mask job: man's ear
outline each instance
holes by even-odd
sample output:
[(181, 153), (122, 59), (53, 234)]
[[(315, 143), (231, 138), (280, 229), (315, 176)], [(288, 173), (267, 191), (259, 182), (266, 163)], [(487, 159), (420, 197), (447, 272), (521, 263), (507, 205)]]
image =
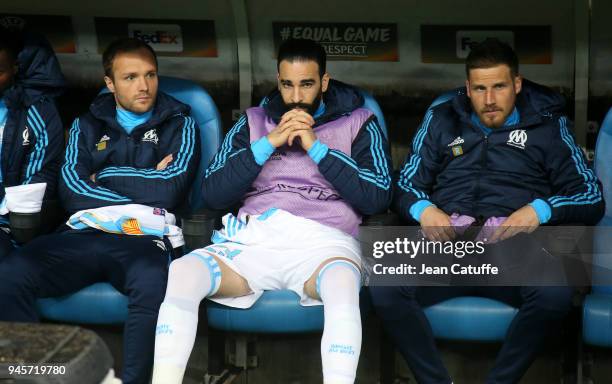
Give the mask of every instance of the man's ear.
[(466, 93), (468, 97), (471, 97), (470, 86), (469, 80), (467, 80), (465, 81)]
[(515, 76), (514, 81), (515, 93), (517, 94), (521, 92), (522, 88), (522, 77), (519, 73), (519, 75)]
[(280, 75), (281, 74), (277, 73), (277, 88), (280, 92), (281, 88), (280, 79)]
[(321, 92), (326, 92), (329, 84), (330, 79), (331, 79), (329, 74), (327, 72), (323, 75), (322, 80)]
[(115, 93), (115, 89), (113, 81), (109, 76), (105, 76), (104, 79), (105, 82), (107, 87), (111, 93)]

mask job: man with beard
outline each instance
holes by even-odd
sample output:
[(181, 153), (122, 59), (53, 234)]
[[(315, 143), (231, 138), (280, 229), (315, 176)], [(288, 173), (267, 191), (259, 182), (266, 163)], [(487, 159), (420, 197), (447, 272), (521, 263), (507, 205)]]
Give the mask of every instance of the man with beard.
[[(456, 236), (454, 226), (461, 227), (460, 221), (480, 225), (496, 227), (489, 239), (491, 243), (512, 238), (511, 242), (487, 245), (487, 256), (500, 255), (500, 267), (538, 257), (541, 247), (509, 251), (516, 244), (532, 244), (526, 235), (542, 225), (576, 224), (593, 225), (603, 217), (604, 205), (600, 185), (595, 175), (587, 166), (582, 151), (575, 143), (568, 120), (562, 113), (564, 102), (562, 96), (546, 88), (522, 79), (518, 70), (518, 59), (511, 47), (496, 40), (488, 40), (473, 47), (466, 61), (466, 92), (429, 110), (413, 141), (412, 152), (397, 179), (393, 207), (408, 222), (419, 223), (425, 236), (432, 241), (448, 241)], [(451, 379), (436, 349), (432, 329), (422, 309), (456, 296), (483, 296), (504, 302), (520, 309), (507, 330), (504, 343), (486, 380), (490, 384), (517, 383), (533, 361), (547, 333), (560, 323), (571, 307), (573, 288), (566, 286), (523, 286), (387, 287), (370, 287), (372, 300), (386, 330), (411, 368), (419, 383), (449, 384)]]
[[(30, 193), (29, 187), (39, 188), (41, 192), (38, 197), (28, 199), (27, 203), (33, 205), (27, 210), (34, 214), (39, 209), (43, 199), (42, 188), (46, 199), (55, 197), (58, 170), (60, 166), (64, 140), (63, 127), (53, 99), (63, 92), (65, 82), (55, 55), (50, 47), (36, 36), (14, 33), (0, 26), (0, 202), (12, 209), (27, 202), (23, 198), (23, 192)], [(14, 249), (14, 240), (10, 233), (8, 215), (2, 215), (0, 219), (0, 260)], [(25, 44), (21, 44), (23, 37), (27, 38)], [(6, 200), (10, 193), (10, 201)]]
[(390, 161), (385, 137), (372, 111), (362, 108), (364, 100), (357, 89), (331, 79), (325, 68), (326, 56), (323, 48), (312, 40), (295, 40), (285, 41), (278, 50), (278, 90), (269, 95), (265, 107), (249, 108), (227, 135), (220, 150), (207, 169), (202, 187), (205, 205), (210, 208), (228, 210), (241, 202), (237, 215), (227, 214), (223, 219), (224, 228), (213, 235), (213, 245), (195, 251), (171, 263), (166, 295), (159, 314), (155, 348), (154, 383), (180, 383), (195, 339), (199, 303), (205, 297), (229, 306), (248, 308), (267, 290), (290, 289), (300, 296), (302, 305), (324, 305), (325, 320), (321, 348), (324, 383), (354, 383), (361, 344), (361, 327), (359, 307), (359, 291), (361, 284), (360, 249), (355, 239), (362, 216), (386, 210), (391, 198), (389, 167)]
[[(146, 383), (150, 381), (157, 314), (165, 292), (168, 263), (173, 247), (163, 230), (154, 233), (132, 220), (121, 221), (127, 217), (132, 219), (136, 203), (154, 218), (167, 217), (166, 210), (173, 210), (183, 201), (191, 185), (199, 160), (199, 136), (188, 106), (158, 90), (157, 59), (152, 48), (140, 40), (127, 38), (112, 42), (103, 54), (104, 79), (110, 92), (96, 97), (88, 111), (73, 122), (60, 177), (59, 192), (63, 207), (75, 217), (88, 215), (91, 226), (65, 226), (56, 233), (38, 238), (8, 255), (0, 265), (0, 321), (37, 322), (36, 298), (66, 295), (97, 282), (107, 281), (128, 297), (128, 316), (124, 327), (123, 383)], [(115, 221), (99, 219), (112, 210), (121, 214)], [(109, 224), (119, 224), (109, 229)]]

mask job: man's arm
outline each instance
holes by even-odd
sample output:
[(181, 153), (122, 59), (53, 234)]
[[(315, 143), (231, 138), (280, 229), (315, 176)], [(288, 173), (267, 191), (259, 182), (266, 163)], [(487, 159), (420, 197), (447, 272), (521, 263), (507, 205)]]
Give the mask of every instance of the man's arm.
[(391, 186), (390, 167), (391, 161), (387, 141), (374, 115), (364, 123), (352, 144), (351, 157), (339, 150), (329, 148), (317, 140), (307, 153), (316, 162), (321, 173), (334, 187), (344, 199), (360, 212), (367, 215), (378, 213), (386, 210), (390, 204), (392, 190)]
[(441, 160), (437, 148), (438, 141), (434, 132), (434, 109), (429, 109), (420, 127), (413, 138), (411, 153), (401, 170), (396, 176), (393, 206), (395, 211), (405, 220), (415, 222), (421, 222), (421, 216), (425, 209), (434, 205), (429, 199), (429, 195), (433, 189), (436, 178), (441, 169)]
[(20, 180), (22, 184), (46, 183), (45, 197), (50, 197), (54, 195), (56, 189), (58, 172), (60, 167), (64, 141), (63, 126), (56, 108), (53, 102), (46, 100), (33, 105), (28, 108), (26, 121), (28, 126), (34, 137), (34, 143), (26, 157), (26, 161), (22, 164), (20, 176)]
[[(78, 118), (74, 121), (69, 133), (69, 140), (65, 155), (65, 159), (61, 171), (59, 183), (59, 192), (60, 198), (65, 209), (71, 213), (85, 209), (97, 208), (103, 206), (127, 204), (133, 202), (129, 198), (109, 189), (105, 188), (90, 180), (90, 176), (93, 174), (91, 154), (86, 142), (83, 131), (87, 129), (85, 121)], [(81, 126), (82, 121), (86, 126)]]
[(265, 136), (252, 144), (250, 144), (250, 136), (247, 116), (244, 114), (226, 135), (220, 149), (211, 162), (206, 170), (202, 185), (204, 204), (207, 208), (216, 209), (228, 209), (241, 200), (251, 186), (258, 175), (264, 163), (273, 152), (273, 148)]
[(571, 123), (564, 116), (558, 119), (559, 130), (553, 138), (551, 144), (551, 148), (548, 154), (547, 164), (553, 196), (543, 199), (538, 199), (530, 204), (536, 209), (541, 223), (557, 224), (570, 223), (582, 223), (586, 225), (594, 225), (601, 219), (604, 213), (605, 205), (601, 191), (601, 186), (593, 171), (587, 167), (583, 152), (576, 144), (570, 129)]
[(507, 239), (521, 232), (531, 233), (542, 224), (582, 223), (588, 225), (594, 225), (600, 220), (604, 213), (604, 203), (599, 182), (592, 171), (588, 168), (582, 151), (575, 143), (574, 138), (569, 129), (566, 117), (558, 118), (559, 129), (551, 140), (551, 145), (547, 155), (546, 164), (550, 178), (553, 196), (543, 199), (538, 199), (519, 209), (509, 216), (491, 238), (491, 242)]
[(135, 203), (168, 209), (172, 209), (178, 206), (191, 186), (199, 162), (201, 150), (197, 124), (190, 116), (182, 116), (169, 123), (175, 125), (171, 135), (164, 139), (170, 141), (166, 155), (172, 155), (172, 160), (164, 167), (148, 168), (120, 167), (114, 166), (105, 168), (96, 174), (96, 181), (101, 185), (120, 194), (127, 196)]

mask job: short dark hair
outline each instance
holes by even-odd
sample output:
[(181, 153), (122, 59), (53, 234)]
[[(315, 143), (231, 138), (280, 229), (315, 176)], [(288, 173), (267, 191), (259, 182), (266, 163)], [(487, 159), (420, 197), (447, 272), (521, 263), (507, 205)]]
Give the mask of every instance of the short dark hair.
[(20, 38), (18, 34), (12, 31), (0, 26), (0, 51), (6, 51), (13, 61), (17, 60), (18, 55), (22, 48), (22, 43)]
[(134, 38), (121, 38), (110, 43), (110, 45), (105, 50), (102, 59), (104, 71), (105, 75), (112, 78), (112, 66), (115, 58), (118, 54), (138, 51), (143, 49), (149, 52), (154, 59), (156, 68), (158, 65), (157, 57), (154, 51), (149, 45), (138, 39)]
[(281, 61), (285, 60), (290, 62), (299, 61), (316, 61), (319, 68), (319, 73), (321, 77), (326, 73), (326, 53), (324, 49), (320, 44), (313, 40), (307, 39), (288, 39), (281, 44), (279, 48), (277, 60), (277, 70), (279, 69)]
[(507, 65), (510, 69), (512, 76), (517, 76), (519, 73), (519, 64), (517, 56), (513, 49), (507, 44), (496, 39), (487, 39), (484, 41), (476, 44), (471, 47), (471, 50), (466, 60), (466, 75), (469, 79), (470, 69), (490, 68), (499, 65)]

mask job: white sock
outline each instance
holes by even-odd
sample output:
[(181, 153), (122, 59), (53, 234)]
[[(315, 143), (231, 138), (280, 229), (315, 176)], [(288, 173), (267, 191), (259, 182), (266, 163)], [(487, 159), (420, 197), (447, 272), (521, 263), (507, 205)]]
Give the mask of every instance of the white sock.
[(161, 305), (158, 317), (156, 332), (153, 375), (152, 384), (181, 384), (187, 364), (195, 341), (197, 329), (199, 304), (203, 298), (213, 295), (219, 288), (221, 277), (220, 269), (213, 257), (203, 252), (193, 252), (174, 261), (170, 264), (167, 289), (164, 301)]
[(317, 281), (317, 289), (324, 304), (324, 330), (321, 342), (321, 350), (324, 384), (350, 384), (354, 383), (360, 353), (362, 337), (361, 320), (359, 306), (359, 294), (361, 283), (360, 273), (356, 266), (349, 261), (337, 260), (328, 264), (320, 271)]

